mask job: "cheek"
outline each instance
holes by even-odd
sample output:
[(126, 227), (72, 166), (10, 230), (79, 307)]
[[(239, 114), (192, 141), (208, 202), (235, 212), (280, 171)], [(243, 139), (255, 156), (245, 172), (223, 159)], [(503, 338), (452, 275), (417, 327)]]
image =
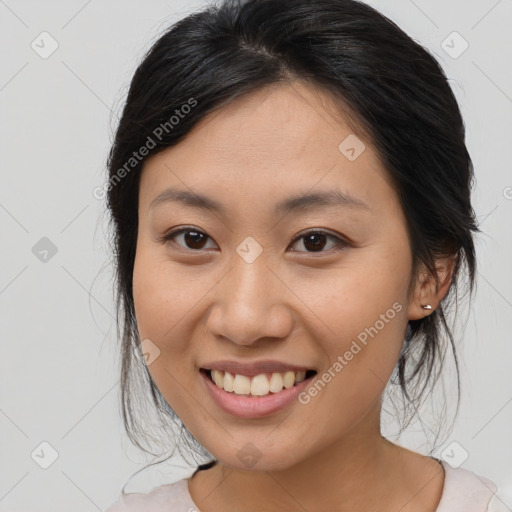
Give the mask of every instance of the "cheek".
[[(358, 299), (348, 302), (335, 297), (325, 303), (323, 319), (334, 333), (329, 331), (322, 340), (322, 348), (326, 355), (326, 363), (311, 386), (305, 390), (300, 398), (301, 403), (311, 406), (311, 422), (307, 419), (309, 429), (320, 429), (327, 438), (334, 441), (341, 432), (348, 433), (372, 410), (374, 414), (380, 407), (380, 399), (388, 381), (396, 365), (402, 345), (404, 325), (407, 321), (404, 314), (406, 310), (401, 302), (395, 301), (392, 295), (386, 297), (375, 295), (372, 303)], [(347, 291), (341, 295), (345, 300), (350, 296)], [(316, 418), (323, 416), (324, 420), (322, 426)], [(329, 410), (329, 415), (320, 412)]]
[(155, 342), (162, 351), (181, 352), (187, 345), (187, 336), (177, 336), (178, 332), (183, 335), (181, 322), (186, 316), (194, 313), (194, 306), (199, 301), (202, 291), (204, 295), (204, 286), (198, 280), (189, 280), (182, 273), (176, 271), (168, 261), (162, 261), (157, 251), (142, 248), (138, 249), (134, 264), (133, 281), (133, 295), (137, 324), (141, 340), (148, 338)]
[(205, 308), (209, 291), (220, 278), (206, 266), (202, 269), (193, 265), (187, 267), (171, 260), (166, 252), (149, 244), (142, 243), (138, 246), (134, 264), (133, 279), (133, 292), (135, 313), (139, 335), (142, 342), (147, 339), (156, 345), (155, 353), (159, 355), (149, 365), (148, 370), (160, 391), (174, 410), (188, 418), (190, 406), (184, 389), (191, 389), (197, 385), (197, 365), (198, 353), (201, 348), (202, 333), (206, 314)]
[[(390, 349), (390, 344), (401, 344), (401, 339), (407, 323), (407, 290), (408, 282), (406, 276), (384, 269), (380, 272), (367, 270), (376, 266), (362, 265), (361, 269), (355, 266), (318, 277), (302, 290), (300, 295), (303, 301), (320, 321), (321, 331), (314, 336), (323, 339), (323, 344), (329, 353), (342, 353), (350, 348), (352, 341), (356, 341), (363, 347), (370, 348), (385, 355), (383, 348)], [(371, 344), (371, 340), (379, 340), (379, 343)]]
[[(184, 275), (174, 271), (168, 261), (162, 261), (155, 250), (140, 248), (137, 253), (134, 265), (133, 280), (133, 294), (137, 326), (141, 342), (148, 339), (155, 345), (146, 345), (154, 356), (147, 368), (154, 382), (173, 410), (187, 418), (188, 410), (190, 406), (183, 391), (191, 385), (195, 372), (191, 371), (194, 363), (193, 354), (190, 349), (193, 333), (186, 330), (189, 323), (190, 315), (194, 315), (194, 307), (199, 300), (200, 284), (188, 281)], [(186, 318), (187, 322), (182, 321)]]
[(162, 324), (167, 316), (173, 316), (172, 308), (173, 304), (170, 299), (170, 290), (168, 290), (158, 268), (143, 250), (138, 252), (135, 260), (133, 278), (133, 294), (135, 311), (139, 333), (141, 338), (149, 338), (158, 341), (164, 332)]
[(380, 395), (395, 368), (402, 347), (404, 333), (407, 323), (407, 306), (408, 266), (407, 253), (389, 255), (379, 251), (369, 252), (365, 254), (358, 254), (357, 263), (346, 261), (346, 268), (338, 270), (312, 282), (304, 301), (320, 320), (320, 330), (312, 335), (320, 342), (326, 357), (326, 364), (319, 378), (329, 382), (325, 387), (332, 387), (333, 394), (328, 392), (329, 407), (340, 408), (340, 414), (346, 419), (348, 413), (354, 419), (365, 411)]

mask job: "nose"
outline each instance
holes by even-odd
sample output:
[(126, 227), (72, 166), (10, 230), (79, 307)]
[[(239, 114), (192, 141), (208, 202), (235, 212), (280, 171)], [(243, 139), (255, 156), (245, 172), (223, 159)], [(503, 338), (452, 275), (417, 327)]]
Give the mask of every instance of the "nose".
[(261, 256), (250, 264), (235, 254), (232, 267), (213, 290), (212, 300), (214, 301), (207, 323), (210, 333), (215, 336), (227, 339), (236, 344), (249, 346), (254, 344), (263, 338), (284, 338), (291, 332), (293, 325), (293, 319), (292, 312), (287, 301), (293, 295), (273, 269), (269, 267), (265, 258)]

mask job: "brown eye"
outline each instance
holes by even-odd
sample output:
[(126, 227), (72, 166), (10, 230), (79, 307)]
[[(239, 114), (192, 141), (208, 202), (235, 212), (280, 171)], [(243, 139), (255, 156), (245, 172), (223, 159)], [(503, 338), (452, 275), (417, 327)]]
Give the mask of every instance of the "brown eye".
[[(340, 250), (348, 245), (348, 243), (333, 235), (323, 231), (310, 231), (310, 232), (302, 235), (296, 239), (296, 243), (301, 242), (306, 251), (304, 252), (326, 252), (331, 249), (336, 247)], [(324, 248), (329, 245), (329, 240), (334, 241), (334, 243), (324, 251)], [(301, 253), (305, 251), (297, 251)], [(298, 250), (294, 249), (292, 250), (296, 251)]]
[[(304, 249), (291, 249), (295, 252), (317, 253), (328, 252), (333, 248), (335, 252), (349, 246), (349, 243), (334, 235), (323, 231), (311, 231), (296, 238), (293, 245), (296, 245), (301, 242)], [(184, 227), (171, 232), (163, 236), (161, 240), (165, 243), (170, 241), (181, 248), (199, 251), (213, 248), (206, 246), (209, 240), (213, 241), (207, 234), (202, 231), (192, 227)], [(218, 247), (214, 244), (214, 248)]]
[[(186, 249), (199, 250), (205, 249), (205, 246), (210, 237), (203, 232), (194, 228), (181, 228), (165, 235), (162, 239), (162, 241), (171, 241), (181, 247)], [(182, 243), (179, 243), (180, 239)]]

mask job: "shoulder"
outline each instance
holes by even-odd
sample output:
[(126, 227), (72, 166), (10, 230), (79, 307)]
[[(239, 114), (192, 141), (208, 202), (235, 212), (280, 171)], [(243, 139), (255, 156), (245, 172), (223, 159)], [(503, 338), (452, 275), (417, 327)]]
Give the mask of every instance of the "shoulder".
[(159, 486), (154, 488), (147, 493), (130, 493), (121, 495), (119, 500), (110, 506), (105, 512), (199, 512), (196, 506), (192, 500), (188, 490), (188, 477), (174, 483)]
[(497, 487), (494, 482), (484, 477), (477, 475), (471, 471), (463, 468), (452, 468), (447, 462), (441, 461), (445, 472), (445, 478), (442, 496), (436, 512), (500, 512), (499, 504), (499, 500), (493, 496), (497, 493)]

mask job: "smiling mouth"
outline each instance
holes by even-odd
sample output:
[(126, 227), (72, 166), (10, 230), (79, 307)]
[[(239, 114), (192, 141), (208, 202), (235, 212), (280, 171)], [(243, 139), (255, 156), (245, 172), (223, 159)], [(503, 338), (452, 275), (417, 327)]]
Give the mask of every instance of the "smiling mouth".
[(289, 371), (283, 372), (264, 373), (251, 377), (238, 374), (234, 374), (220, 370), (212, 370), (201, 368), (200, 371), (221, 390), (237, 395), (244, 395), (250, 397), (258, 397), (275, 394), (280, 392), (284, 389), (289, 389), (304, 381), (312, 378), (318, 373), (314, 370)]

